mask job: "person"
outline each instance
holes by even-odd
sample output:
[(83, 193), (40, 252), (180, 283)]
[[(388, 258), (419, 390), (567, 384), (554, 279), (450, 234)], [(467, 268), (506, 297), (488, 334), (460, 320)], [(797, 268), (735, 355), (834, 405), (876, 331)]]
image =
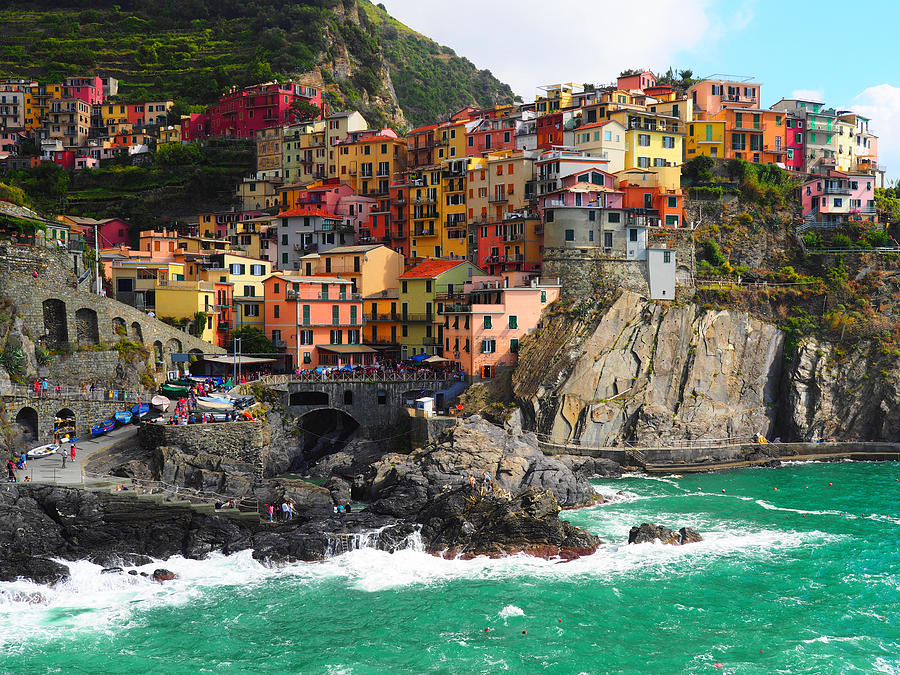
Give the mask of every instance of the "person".
[(287, 501), (285, 501), (281, 503), (282, 519), (283, 521), (287, 521), (289, 517), (288, 514), (288, 505)]
[(76, 448), (77, 450), (75, 443), (73, 442), (70, 447), (70, 458), (72, 462), (74, 462), (76, 458)]
[(11, 458), (7, 463), (8, 479), (9, 482), (17, 482), (15, 471), (15, 465)]
[(62, 468), (65, 468), (66, 465), (67, 455), (64, 449), (60, 448), (60, 450), (59, 451), (62, 457)]
[(473, 488), (476, 486), (476, 480), (474, 474), (470, 474), (468, 478), (470, 486)]
[(337, 512), (338, 514), (342, 514), (344, 513), (344, 509), (343, 505), (339, 504), (337, 506)]
[(293, 502), (289, 500), (287, 503), (288, 503), (288, 511), (289, 517), (291, 520), (294, 516), (294, 507)]
[(38, 276), (37, 270), (33, 270), (32, 275), (35, 280), (36, 278), (37, 280)]
[(219, 510), (223, 508), (223, 503), (221, 499), (217, 498), (214, 506), (215, 510)]
[(230, 498), (228, 503), (228, 507), (232, 509), (236, 509), (237, 507), (234, 498)]
[(31, 476), (26, 475), (24, 479), (24, 482), (31, 482)]
[(269, 518), (270, 522), (274, 522), (274, 505), (267, 505), (269, 516)]
[(55, 387), (55, 392), (58, 396), (61, 392), (61, 384), (59, 383), (57, 383)]

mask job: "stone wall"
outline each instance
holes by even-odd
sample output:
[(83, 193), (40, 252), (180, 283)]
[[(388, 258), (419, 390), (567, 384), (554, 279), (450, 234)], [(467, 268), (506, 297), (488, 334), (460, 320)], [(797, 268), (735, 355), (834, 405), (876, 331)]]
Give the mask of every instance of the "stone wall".
[(122, 337), (115, 327), (124, 325), (128, 339), (143, 344), (155, 352), (155, 359), (164, 361), (160, 369), (169, 368), (168, 353), (194, 351), (224, 353), (222, 349), (172, 327), (134, 308), (107, 297), (101, 297), (89, 292), (89, 281), (76, 285), (77, 276), (84, 270), (80, 255), (65, 250), (4, 244), (0, 246), (0, 263), (9, 273), (0, 277), (0, 295), (15, 303), (24, 320), (26, 327), (33, 337), (47, 335), (48, 347), (64, 342), (91, 344), (98, 342), (114, 343)]
[(55, 420), (60, 412), (67, 409), (75, 415), (77, 436), (82, 439), (90, 438), (90, 427), (112, 417), (114, 413), (130, 409), (136, 403), (132, 401), (88, 401), (73, 399), (4, 397), (2, 403), (5, 408), (8, 421), (13, 425), (22, 409), (32, 409), (37, 414), (37, 439), (41, 444), (52, 440)]
[(189, 425), (166, 425), (154, 423), (143, 423), (140, 427), (138, 435), (142, 447), (151, 451), (161, 447), (173, 448), (187, 455), (198, 455), (205, 453), (219, 455), (262, 466), (262, 456), (267, 443), (268, 434), (263, 433), (266, 429), (264, 423), (259, 421), (247, 421)]
[[(544, 254), (544, 275), (549, 276), (558, 276), (561, 281), (563, 295), (577, 300), (594, 296), (599, 286), (627, 289), (649, 298), (648, 268), (646, 260), (630, 260), (620, 255), (604, 253), (600, 247), (579, 248), (546, 248)], [(675, 251), (677, 266), (676, 280), (680, 299), (684, 299), (683, 292), (688, 291), (692, 285), (694, 259), (692, 230), (685, 228), (648, 228), (648, 248), (665, 247)]]

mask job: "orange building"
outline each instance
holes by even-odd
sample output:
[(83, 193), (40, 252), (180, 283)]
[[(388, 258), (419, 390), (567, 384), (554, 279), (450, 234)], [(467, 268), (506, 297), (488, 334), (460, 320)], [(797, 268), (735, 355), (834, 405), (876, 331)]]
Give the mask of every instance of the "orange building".
[(786, 154), (785, 133), (785, 115), (783, 111), (741, 107), (726, 106), (708, 119), (725, 122), (725, 146), (724, 150), (726, 159), (738, 158), (755, 163), (771, 163), (782, 162)]
[(265, 293), (265, 333), (276, 345), (292, 355), (298, 367), (332, 366), (373, 363), (375, 350), (362, 344), (363, 308), (360, 296), (351, 292), (352, 285), (349, 280), (332, 277), (316, 276), (272, 275), (263, 282)]
[(662, 183), (658, 174), (651, 171), (640, 169), (632, 169), (616, 173), (619, 183), (619, 190), (624, 193), (623, 204), (624, 208), (645, 210), (647, 215), (659, 218), (659, 224), (671, 227), (679, 227), (684, 225), (684, 196), (682, 190), (669, 188)]

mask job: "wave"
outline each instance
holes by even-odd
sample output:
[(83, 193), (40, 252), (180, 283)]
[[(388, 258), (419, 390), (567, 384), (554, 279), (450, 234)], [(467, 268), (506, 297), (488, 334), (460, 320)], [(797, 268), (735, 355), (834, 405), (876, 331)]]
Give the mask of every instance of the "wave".
[(523, 610), (517, 606), (513, 605), (508, 605), (503, 607), (498, 614), (500, 618), (505, 619), (514, 616), (524, 616), (525, 614)]

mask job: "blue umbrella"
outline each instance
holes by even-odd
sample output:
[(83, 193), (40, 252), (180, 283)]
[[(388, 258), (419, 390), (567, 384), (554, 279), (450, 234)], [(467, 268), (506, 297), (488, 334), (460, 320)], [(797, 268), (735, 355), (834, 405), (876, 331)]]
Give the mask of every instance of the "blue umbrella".
[(419, 353), (421, 354), (414, 355), (408, 360), (418, 362), (424, 361), (427, 357), (428, 359), (429, 355), (425, 353)]

